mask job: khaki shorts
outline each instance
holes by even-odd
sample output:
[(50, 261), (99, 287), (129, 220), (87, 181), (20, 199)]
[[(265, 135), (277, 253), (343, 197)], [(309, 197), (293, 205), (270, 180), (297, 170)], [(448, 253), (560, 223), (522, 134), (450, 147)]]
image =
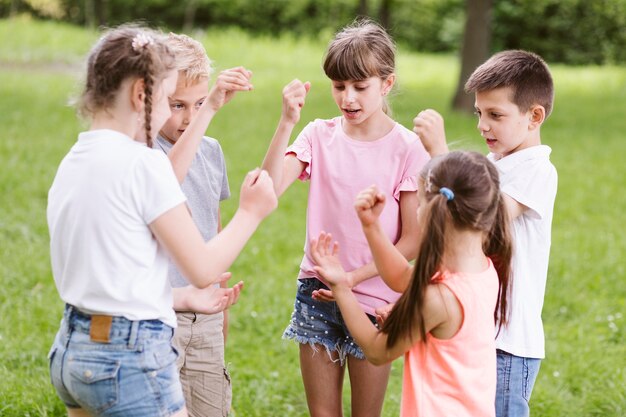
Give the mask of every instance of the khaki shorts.
[(183, 313), (177, 312), (178, 327), (174, 331), (173, 344), (179, 353), (177, 364), (184, 395), (188, 411), (190, 417), (219, 417), (228, 416), (231, 408), (232, 391), (230, 377), (225, 367), (224, 354), (223, 323), (223, 313), (208, 315), (193, 313)]

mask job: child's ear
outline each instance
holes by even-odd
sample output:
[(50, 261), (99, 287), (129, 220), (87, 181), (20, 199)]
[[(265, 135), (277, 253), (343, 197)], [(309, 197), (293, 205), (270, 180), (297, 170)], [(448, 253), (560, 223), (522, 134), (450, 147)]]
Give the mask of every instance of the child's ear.
[(396, 77), (395, 73), (391, 73), (383, 82), (383, 86), (382, 93), (385, 96), (390, 92), (393, 87), (395, 83)]
[(529, 109), (530, 123), (531, 129), (535, 129), (541, 126), (541, 125), (545, 119), (545, 108), (540, 105), (534, 105)]
[(139, 113), (144, 110), (145, 102), (145, 82), (143, 78), (137, 78), (131, 85), (131, 104), (134, 110)]

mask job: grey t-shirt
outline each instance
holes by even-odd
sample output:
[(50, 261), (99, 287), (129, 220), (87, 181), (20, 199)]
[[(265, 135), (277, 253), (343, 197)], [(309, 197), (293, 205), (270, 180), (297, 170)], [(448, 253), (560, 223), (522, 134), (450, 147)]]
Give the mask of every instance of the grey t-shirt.
[[(181, 186), (183, 192), (187, 198), (187, 203), (193, 219), (206, 242), (217, 234), (219, 218), (219, 202), (230, 197), (230, 193), (224, 156), (219, 142), (215, 139), (208, 137), (204, 137), (201, 143), (190, 168)], [(175, 288), (189, 285), (188, 280), (183, 276), (174, 263), (170, 261), (168, 274), (171, 285)], [(159, 135), (153, 144), (153, 148), (163, 150), (167, 155), (174, 145)]]

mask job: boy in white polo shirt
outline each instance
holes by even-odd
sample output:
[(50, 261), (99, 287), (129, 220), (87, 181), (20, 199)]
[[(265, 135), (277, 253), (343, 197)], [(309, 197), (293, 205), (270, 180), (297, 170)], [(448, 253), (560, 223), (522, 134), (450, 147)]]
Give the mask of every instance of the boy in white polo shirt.
[[(490, 151), (488, 157), (498, 168), (503, 193), (513, 227), (514, 250), (512, 262), (512, 284), (509, 323), (497, 334), (498, 379), (496, 399), (496, 417), (529, 416), (528, 403), (544, 353), (544, 336), (541, 316), (546, 284), (551, 238), (551, 227), (554, 203), (557, 190), (557, 173), (549, 158), (552, 148), (541, 144), (540, 128), (552, 109), (554, 95), (553, 80), (546, 64), (538, 55), (525, 51), (511, 50), (497, 53), (474, 71), (465, 85), (466, 91), (475, 93), (475, 108), (479, 119), (478, 127)], [(432, 156), (447, 152), (443, 118), (433, 109), (421, 111), (414, 120), (414, 129)]]

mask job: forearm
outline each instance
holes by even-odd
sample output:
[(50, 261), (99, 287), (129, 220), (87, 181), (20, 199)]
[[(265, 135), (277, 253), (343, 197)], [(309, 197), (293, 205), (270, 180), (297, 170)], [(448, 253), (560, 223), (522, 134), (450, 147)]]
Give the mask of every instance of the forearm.
[(341, 311), (342, 317), (355, 341), (363, 351), (367, 359), (372, 363), (379, 366), (392, 360), (389, 356), (386, 347), (386, 335), (379, 332), (369, 319), (362, 309), (352, 291), (347, 287), (336, 287), (331, 288)]
[(406, 288), (408, 284), (407, 275), (409, 278), (412, 267), (407, 260), (415, 257), (415, 250), (408, 238), (402, 237), (395, 246), (386, 235), (378, 221), (373, 224), (363, 229), (372, 253), (376, 271), (390, 288), (398, 292), (403, 292)]
[(262, 168), (268, 172), (273, 181), (277, 196), (280, 196), (284, 192), (286, 188), (283, 184), (283, 176), (285, 152), (287, 148), (291, 134), (295, 125), (281, 117), (267, 152), (263, 161)]
[(193, 161), (203, 137), (210, 123), (216, 112), (213, 108), (203, 103), (198, 112), (181, 136), (169, 152), (168, 156), (169, 158), (179, 183), (183, 182)]
[(188, 300), (189, 287), (172, 288), (173, 302), (173, 309), (176, 311), (190, 311)]

